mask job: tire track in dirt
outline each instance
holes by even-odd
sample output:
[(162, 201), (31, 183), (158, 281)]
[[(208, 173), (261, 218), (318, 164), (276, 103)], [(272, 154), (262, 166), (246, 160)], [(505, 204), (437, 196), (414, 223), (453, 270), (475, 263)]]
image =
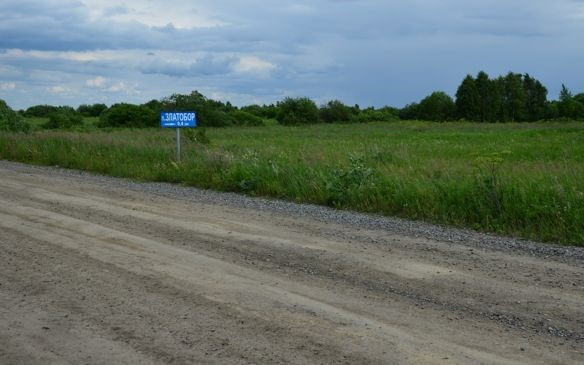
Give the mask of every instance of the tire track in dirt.
[[(71, 348), (104, 363), (126, 352), (129, 360), (158, 363), (378, 363), (445, 364), (449, 363), (504, 364), (562, 364), (583, 362), (581, 330), (583, 309), (584, 271), (580, 265), (487, 250), (474, 250), (470, 254), (467, 247), (395, 235), (384, 231), (362, 230), (236, 208), (181, 202), (173, 199), (119, 190), (59, 178), (2, 170), (0, 176), (0, 245), (3, 268), (0, 272), (0, 298), (16, 311), (0, 310), (0, 343), (7, 345), (0, 356), (15, 362), (23, 352), (32, 355), (27, 359), (59, 359), (78, 360)], [(127, 283), (119, 293), (108, 293), (108, 281), (92, 284), (91, 304), (81, 303), (74, 296), (86, 283), (74, 275), (77, 267), (86, 265), (86, 278), (105, 276)], [(51, 334), (27, 335), (44, 322), (43, 318), (61, 310), (78, 318), (76, 324)], [(53, 285), (40, 279), (55, 269), (49, 262), (58, 263), (67, 280), (59, 285), (60, 299), (50, 292)], [(200, 316), (187, 320), (179, 318), (186, 309), (186, 298), (193, 299), (194, 308), (213, 317), (212, 323)], [(139, 320), (130, 320), (133, 307), (128, 302), (145, 309), (141, 312), (155, 326), (150, 334)], [(200, 328), (208, 338), (199, 333), (196, 342), (187, 334)], [(157, 296), (149, 293), (147, 282), (157, 285)], [(118, 308), (119, 315), (109, 319), (112, 308)], [(82, 331), (78, 326), (85, 321), (91, 325)], [(564, 288), (556, 284), (561, 278), (567, 281)], [(27, 281), (41, 288), (32, 292)], [(56, 320), (56, 328), (68, 322)], [(213, 338), (218, 330), (225, 338)], [(39, 340), (45, 344), (35, 353)], [(77, 332), (76, 341), (66, 339)], [(32, 260), (36, 263), (28, 269), (26, 263)], [(233, 318), (243, 318), (239, 327)]]

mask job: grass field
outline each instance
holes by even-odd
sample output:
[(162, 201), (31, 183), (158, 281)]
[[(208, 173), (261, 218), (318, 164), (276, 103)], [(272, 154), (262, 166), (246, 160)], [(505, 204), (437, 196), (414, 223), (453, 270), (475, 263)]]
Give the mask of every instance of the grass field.
[(174, 162), (174, 130), (126, 130), (77, 132), (39, 131), (29, 135), (0, 133), (0, 158), (44, 165), (55, 165), (140, 180), (177, 182), (199, 187), (273, 197), (440, 223), (564, 244), (584, 245), (584, 123), (483, 124), (461, 123), (394, 122), (354, 125), (319, 125), (303, 127), (271, 127), (207, 129), (212, 145), (206, 146), (183, 139), (183, 160), (178, 164)]

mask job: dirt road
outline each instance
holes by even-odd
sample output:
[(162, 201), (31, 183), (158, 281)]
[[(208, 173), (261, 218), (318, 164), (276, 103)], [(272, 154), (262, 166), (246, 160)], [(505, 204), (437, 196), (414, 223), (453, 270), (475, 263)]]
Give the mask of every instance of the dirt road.
[(415, 237), (388, 229), (365, 227), (312, 216), (288, 213), (283, 209), (257, 209), (230, 202), (231, 196), (166, 185), (139, 184), (64, 171), (0, 162), (0, 364), (501, 364), (584, 364), (584, 256), (581, 249), (538, 251), (528, 244), (480, 245), (450, 240)]

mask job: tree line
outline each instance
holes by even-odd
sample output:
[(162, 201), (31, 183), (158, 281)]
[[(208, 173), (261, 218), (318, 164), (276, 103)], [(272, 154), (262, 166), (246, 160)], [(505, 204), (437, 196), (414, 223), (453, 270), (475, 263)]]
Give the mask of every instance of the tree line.
[(561, 119), (584, 120), (584, 93), (573, 95), (564, 84), (558, 100), (548, 101), (548, 91), (542, 83), (528, 74), (521, 74), (510, 72), (506, 75), (491, 79), (486, 72), (480, 71), (475, 78), (471, 74), (465, 77), (458, 88), (454, 99), (445, 93), (439, 91), (433, 93), (417, 103), (412, 103), (401, 109), (399, 114), (401, 119), (416, 119), (436, 121), (464, 120), (480, 122), (531, 122), (541, 120), (554, 120)]
[(358, 105), (349, 106), (335, 99), (319, 106), (312, 100), (306, 97), (288, 98), (274, 104), (237, 107), (230, 103), (210, 99), (197, 91), (187, 94), (174, 94), (160, 100), (153, 100), (140, 105), (120, 103), (108, 107), (104, 104), (84, 104), (76, 108), (65, 106), (38, 105), (16, 112), (9, 108), (4, 101), (0, 101), (0, 129), (29, 130), (22, 117), (35, 117), (48, 119), (42, 127), (49, 129), (70, 128), (83, 125), (83, 117), (98, 117), (97, 127), (104, 128), (121, 127), (138, 128), (159, 126), (159, 111), (193, 110), (197, 112), (198, 124), (202, 126), (259, 126), (269, 124), (296, 125), (322, 123), (359, 123), (377, 121), (412, 120), (446, 121), (463, 120), (488, 123), (499, 122), (531, 122), (541, 120), (584, 120), (584, 93), (574, 94), (563, 85), (558, 100), (548, 101), (548, 91), (542, 83), (528, 74), (519, 74), (511, 72), (504, 76), (493, 78), (481, 70), (475, 77), (468, 75), (463, 79), (453, 98), (443, 91), (434, 92), (419, 102), (411, 103), (400, 109), (388, 106), (380, 108), (362, 108)]

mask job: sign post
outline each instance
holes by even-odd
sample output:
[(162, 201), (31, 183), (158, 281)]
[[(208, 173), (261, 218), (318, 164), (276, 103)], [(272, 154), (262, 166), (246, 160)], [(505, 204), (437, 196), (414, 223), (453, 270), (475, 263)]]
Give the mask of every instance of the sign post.
[(181, 143), (180, 128), (176, 128), (176, 156), (177, 162), (180, 162), (181, 150)]
[(172, 112), (162, 111), (160, 114), (160, 124), (162, 128), (176, 128), (176, 158), (177, 162), (180, 162), (181, 151), (181, 147), (180, 128), (196, 128), (196, 114), (194, 111), (180, 112)]

